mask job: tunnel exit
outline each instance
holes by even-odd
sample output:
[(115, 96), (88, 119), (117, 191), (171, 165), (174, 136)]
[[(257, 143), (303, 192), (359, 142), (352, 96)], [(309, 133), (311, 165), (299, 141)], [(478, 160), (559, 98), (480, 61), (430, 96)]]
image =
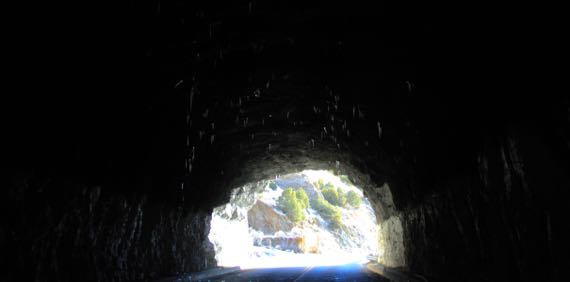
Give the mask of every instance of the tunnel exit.
[(338, 176), (323, 170), (306, 170), (301, 172), (282, 176), (277, 176), (273, 179), (245, 185), (234, 190), (228, 203), (214, 209), (210, 227), (209, 239), (213, 245), (218, 266), (231, 267), (238, 266), (242, 268), (263, 268), (336, 265), (367, 261), (372, 257), (376, 257), (380, 251), (378, 247), (378, 223), (373, 209), (361, 189), (355, 187), (345, 175)]

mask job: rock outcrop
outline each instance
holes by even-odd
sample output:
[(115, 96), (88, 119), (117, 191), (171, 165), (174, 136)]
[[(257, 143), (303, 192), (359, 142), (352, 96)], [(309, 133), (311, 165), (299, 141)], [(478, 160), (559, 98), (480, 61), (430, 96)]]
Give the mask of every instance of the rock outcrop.
[(293, 228), (293, 224), (286, 216), (275, 211), (272, 207), (265, 203), (261, 201), (257, 201), (253, 206), (247, 213), (248, 221), (249, 226), (254, 229), (263, 232), (264, 234), (271, 235), (279, 231), (289, 231)]

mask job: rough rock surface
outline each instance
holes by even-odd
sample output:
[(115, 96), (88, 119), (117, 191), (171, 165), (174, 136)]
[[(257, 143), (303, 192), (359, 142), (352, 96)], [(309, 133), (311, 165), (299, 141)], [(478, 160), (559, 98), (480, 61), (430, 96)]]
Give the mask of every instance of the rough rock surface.
[(285, 237), (275, 236), (273, 237), (268, 237), (261, 239), (260, 245), (270, 248), (274, 248), (286, 251), (292, 251), (296, 253), (304, 252), (305, 250), (304, 237)]
[(276, 212), (272, 207), (261, 201), (256, 201), (252, 208), (248, 210), (247, 214), (248, 224), (250, 227), (256, 230), (261, 231), (265, 234), (272, 235), (279, 231), (283, 231), (287, 232), (292, 230), (293, 224), (287, 217), (286, 215)]
[(311, 201), (322, 195), (322, 193), (315, 188), (308, 180), (306, 176), (295, 174), (287, 175), (278, 178), (276, 181), (277, 184), (284, 189), (290, 187), (295, 189), (302, 188), (305, 192)]
[[(2, 136), (5, 149), (0, 207), (7, 217), (0, 225), (0, 280), (105, 281), (144, 280), (212, 267), (213, 253), (206, 238), (212, 208), (229, 202), (234, 187), (306, 169), (329, 169), (348, 176), (368, 197), (380, 221), (388, 225), (384, 240), (395, 263), (437, 281), (564, 281), (568, 267), (568, 202), (570, 190), (570, 101), (566, 91), (551, 91), (550, 86), (565, 86), (560, 72), (543, 82), (539, 77), (558, 68), (532, 66), (538, 62), (557, 61), (546, 39), (554, 27), (547, 21), (534, 20), (532, 26), (511, 17), (534, 19), (540, 9), (527, 14), (461, 3), (444, 8), (428, 1), (373, 1), (383, 7), (332, 1), (236, 1), (227, 6), (207, 1), (138, 1), (126, 5), (75, 1), (86, 6), (81, 13), (67, 13), (66, 4), (45, 4), (54, 10), (23, 16), (30, 31), (16, 40), (25, 52), (10, 73), (26, 72), (13, 91), (6, 91), (8, 113)], [(48, 33), (50, 44), (39, 44)]]

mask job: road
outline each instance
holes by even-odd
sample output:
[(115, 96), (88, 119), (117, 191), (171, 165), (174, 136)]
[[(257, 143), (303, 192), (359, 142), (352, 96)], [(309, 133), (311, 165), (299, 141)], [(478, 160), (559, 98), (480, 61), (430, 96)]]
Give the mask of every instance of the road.
[(285, 268), (273, 268), (251, 269), (245, 270), (208, 280), (213, 281), (224, 281), (228, 282), (235, 281), (390, 281), (368, 270), (364, 266), (357, 263), (344, 265), (336, 266), (295, 267)]

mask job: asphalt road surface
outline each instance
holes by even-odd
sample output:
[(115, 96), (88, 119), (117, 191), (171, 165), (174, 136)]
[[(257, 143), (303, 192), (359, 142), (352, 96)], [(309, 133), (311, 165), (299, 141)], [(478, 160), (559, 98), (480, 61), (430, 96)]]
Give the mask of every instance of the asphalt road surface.
[(351, 264), (336, 266), (295, 267), (291, 268), (276, 268), (254, 269), (250, 269), (207, 280), (214, 281), (225, 281), (229, 282), (234, 281), (390, 281), (385, 278), (375, 273), (368, 270), (362, 264)]

